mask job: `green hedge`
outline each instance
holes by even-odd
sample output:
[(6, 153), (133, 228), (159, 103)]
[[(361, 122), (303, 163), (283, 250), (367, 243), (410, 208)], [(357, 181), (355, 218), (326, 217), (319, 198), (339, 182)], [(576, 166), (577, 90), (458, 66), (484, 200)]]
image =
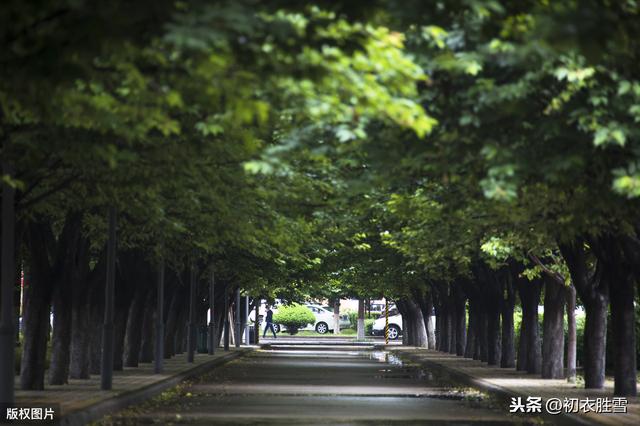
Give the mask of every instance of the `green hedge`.
[[(372, 335), (372, 330), (375, 320), (379, 317), (380, 313), (371, 313), (365, 312), (365, 335)], [(358, 314), (357, 311), (347, 310), (346, 313), (349, 317), (352, 329), (357, 330), (357, 318)]]
[[(352, 328), (357, 328), (357, 319), (358, 315), (357, 311), (349, 310), (348, 309), (345, 313), (348, 315), (350, 323)], [(377, 319), (379, 315), (379, 313), (371, 313), (365, 312), (365, 326), (366, 324), (366, 320), (369, 319)]]
[(372, 330), (375, 319), (365, 319), (365, 335), (372, 335)]
[(314, 324), (316, 319), (314, 314), (305, 306), (297, 304), (292, 304), (290, 305), (284, 305), (278, 308), (278, 312), (274, 314), (273, 319), (276, 324), (283, 325), (286, 327), (289, 334), (296, 334), (299, 328), (303, 328), (309, 324)]

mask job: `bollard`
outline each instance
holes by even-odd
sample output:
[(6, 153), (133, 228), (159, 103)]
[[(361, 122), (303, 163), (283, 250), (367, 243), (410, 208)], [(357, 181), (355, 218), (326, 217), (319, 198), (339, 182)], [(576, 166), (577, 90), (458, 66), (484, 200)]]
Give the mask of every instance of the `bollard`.
[(389, 343), (389, 316), (388, 301), (385, 297), (385, 344), (388, 345)]

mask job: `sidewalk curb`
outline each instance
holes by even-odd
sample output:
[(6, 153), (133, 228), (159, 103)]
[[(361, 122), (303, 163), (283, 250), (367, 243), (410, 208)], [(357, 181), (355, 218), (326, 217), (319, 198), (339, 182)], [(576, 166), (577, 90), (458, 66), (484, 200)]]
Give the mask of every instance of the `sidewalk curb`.
[(58, 425), (63, 426), (74, 426), (85, 425), (104, 416), (126, 408), (129, 406), (153, 397), (159, 394), (163, 391), (177, 385), (183, 381), (205, 373), (212, 369), (249, 353), (255, 348), (241, 348), (188, 370), (162, 380), (137, 389), (127, 391), (109, 398), (79, 409), (71, 411), (62, 415), (58, 420)]
[[(531, 395), (520, 393), (508, 388), (494, 384), (455, 368), (444, 365), (432, 360), (422, 358), (416, 354), (405, 353), (401, 350), (390, 348), (385, 349), (402, 359), (431, 366), (442, 370), (452, 375), (458, 380), (495, 395), (508, 402), (513, 397), (521, 397), (525, 398)], [(601, 426), (602, 423), (584, 417), (579, 415), (564, 413), (557, 415), (553, 415), (543, 412), (542, 417), (546, 420), (553, 420), (554, 424), (569, 425), (594, 426)]]

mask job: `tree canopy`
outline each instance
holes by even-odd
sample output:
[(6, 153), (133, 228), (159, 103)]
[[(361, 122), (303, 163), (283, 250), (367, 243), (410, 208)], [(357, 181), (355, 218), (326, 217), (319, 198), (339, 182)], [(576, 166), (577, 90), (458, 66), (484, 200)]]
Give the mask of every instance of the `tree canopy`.
[(179, 277), (194, 262), (203, 270), (212, 267), (221, 279), (256, 296), (297, 300), (310, 296), (407, 297), (476, 280), (488, 285), (483, 271), (515, 270), (532, 282), (549, 275), (576, 287), (589, 316), (597, 303), (611, 304), (614, 326), (624, 330), (629, 317), (618, 313), (632, 309), (639, 274), (640, 118), (640, 7), (636, 1), (508, 2), (499, 0), (334, 2), (327, 5), (281, 1), (156, 1), (99, 3), (71, 0), (8, 1), (0, 15), (0, 132), (2, 161), (14, 170), (1, 179), (17, 189), (19, 255), (33, 259), (38, 251), (33, 229), (46, 229), (47, 247), (67, 244), (65, 228), (77, 221), (90, 249), (88, 269), (97, 270), (106, 240), (106, 211), (113, 205), (119, 213), (119, 250), (139, 252), (151, 263), (163, 259)]

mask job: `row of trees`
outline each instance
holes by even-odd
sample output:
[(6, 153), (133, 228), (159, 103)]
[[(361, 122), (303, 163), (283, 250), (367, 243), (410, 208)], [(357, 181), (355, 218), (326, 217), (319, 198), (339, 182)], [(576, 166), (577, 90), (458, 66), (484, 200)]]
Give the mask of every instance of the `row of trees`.
[[(638, 280), (638, 131), (640, 88), (637, 72), (639, 8), (634, 0), (618, 4), (596, 0), (582, 2), (420, 1), (332, 2), (331, 9), (274, 1), (268, 6), (251, 1), (111, 3), (102, 7), (58, 0), (37, 7), (11, 1), (2, 20), (3, 42), (0, 90), (4, 194), (17, 190), (15, 203), (5, 194), (2, 202), (17, 213), (16, 239), (3, 230), (3, 244), (16, 248), (14, 257), (32, 276), (25, 302), (23, 364), (38, 370), (22, 387), (42, 387), (49, 306), (60, 316), (88, 300), (93, 276), (100, 295), (106, 262), (107, 209), (118, 211), (118, 282), (125, 282), (134, 302), (138, 286), (153, 288), (153, 272), (160, 260), (167, 265), (169, 287), (184, 296), (192, 264), (202, 271), (213, 267), (220, 285), (262, 296), (294, 299), (310, 294), (394, 297), (407, 320), (407, 342), (441, 348), (551, 377), (562, 376), (562, 312), (566, 302), (571, 326), (574, 300), (586, 310), (584, 370), (586, 388), (604, 385), (607, 321), (611, 321), (616, 395), (636, 394), (635, 304)], [(519, 304), (523, 317), (516, 360), (513, 313)], [(542, 345), (537, 326), (537, 306), (543, 293), (545, 305)], [(431, 304), (439, 319), (438, 333), (429, 339)], [(3, 261), (3, 290), (11, 275)], [(571, 377), (574, 363), (569, 355), (566, 366)], [(11, 298), (11, 293), (2, 293), (3, 308)], [(3, 331), (10, 319), (3, 310)]]
[[(333, 141), (341, 133), (364, 134), (367, 121), (376, 120), (424, 134), (431, 124), (416, 98), (416, 82), (424, 78), (422, 70), (403, 53), (401, 41), (386, 28), (351, 22), (335, 13), (312, 7), (283, 11), (279, 2), (258, 6), (252, 2), (112, 2), (107, 5), (59, 0), (33, 4), (16, 1), (3, 5), (0, 86), (0, 132), (3, 168), (2, 269), (2, 342), (0, 361), (3, 403), (12, 399), (14, 325), (21, 321), (21, 389), (39, 389), (75, 378), (86, 379), (112, 356), (115, 369), (150, 360), (156, 324), (162, 325), (166, 357), (181, 352), (186, 341), (193, 342), (193, 325), (204, 323), (207, 304), (212, 302), (218, 325), (239, 288), (255, 296), (298, 295), (313, 282), (323, 241), (313, 214), (331, 185), (313, 174), (315, 157), (302, 155), (291, 168), (276, 171), (258, 156), (264, 151), (275, 150), (313, 132)], [(27, 272), (22, 317), (18, 320), (20, 288), (16, 279), (20, 270)], [(164, 265), (164, 291), (158, 292), (158, 265)], [(215, 273), (214, 301), (207, 289), (211, 271)], [(49, 329), (49, 312), (53, 312), (53, 328)]]
[[(638, 3), (615, 4), (593, 1), (572, 3), (474, 1), (461, 4), (422, 2), (385, 5), (378, 18), (407, 36), (407, 48), (430, 77), (419, 93), (425, 109), (439, 123), (425, 140), (384, 125), (376, 125), (367, 138), (353, 142), (359, 149), (336, 148), (343, 160), (346, 152), (351, 163), (342, 171), (361, 186), (348, 204), (354, 223), (350, 232), (359, 240), (341, 255), (356, 266), (342, 269), (345, 277), (377, 292), (395, 296), (408, 324), (407, 339), (413, 344), (432, 346), (499, 365), (555, 378), (575, 374), (575, 306), (578, 302), (586, 312), (583, 366), (585, 388), (600, 388), (604, 386), (608, 329), (616, 395), (636, 395), (636, 323), (639, 275), (638, 134), (640, 84), (635, 63), (638, 59)], [(563, 313), (565, 306), (569, 321), (567, 359), (564, 363)], [(439, 321), (437, 339), (430, 335), (429, 314), (433, 305)], [(543, 330), (538, 330), (537, 306), (544, 297)], [(513, 309), (522, 311), (522, 329), (514, 330)], [(516, 351), (514, 333), (520, 332)]]

